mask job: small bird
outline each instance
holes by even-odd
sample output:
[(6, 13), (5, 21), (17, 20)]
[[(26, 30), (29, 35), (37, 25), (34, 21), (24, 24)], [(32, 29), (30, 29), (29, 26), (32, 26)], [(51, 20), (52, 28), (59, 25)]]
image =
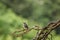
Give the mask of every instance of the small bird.
[(25, 22), (24, 25), (24, 29), (28, 29), (28, 26)]

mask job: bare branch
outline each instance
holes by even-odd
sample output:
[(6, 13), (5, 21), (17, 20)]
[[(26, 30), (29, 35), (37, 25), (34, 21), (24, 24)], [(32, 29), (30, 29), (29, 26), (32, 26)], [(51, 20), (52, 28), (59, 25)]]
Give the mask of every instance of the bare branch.
[(41, 32), (39, 31), (36, 37), (34, 37), (36, 38), (32, 40), (46, 40), (51, 31), (55, 29), (60, 26), (60, 19), (59, 21), (55, 23), (51, 23), (46, 27), (41, 30)]

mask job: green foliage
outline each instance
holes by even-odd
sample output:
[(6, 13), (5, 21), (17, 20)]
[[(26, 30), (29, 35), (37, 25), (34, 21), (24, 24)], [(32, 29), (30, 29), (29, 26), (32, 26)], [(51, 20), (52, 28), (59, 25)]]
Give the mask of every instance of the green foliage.
[[(10, 40), (13, 40), (11, 39), (16, 40), (30, 40), (36, 35), (36, 31), (34, 30), (33, 30), (26, 34), (24, 34), (24, 36), (17, 38), (11, 36), (10, 34), (16, 30), (16, 29), (20, 29), (18, 30), (23, 29), (23, 22), (25, 22), (29, 25), (29, 29), (30, 28), (35, 25), (37, 25), (42, 26), (42, 27), (47, 25), (47, 23), (53, 20), (57, 20), (60, 19), (60, 0), (0, 0), (0, 36), (1, 34), (0, 40), (1, 40), (2, 37), (2, 40), (6, 40), (4, 39), (8, 38), (6, 39), (10, 38)], [(54, 36), (57, 37), (53, 39), (55, 40), (59, 40), (59, 38), (60, 36), (56, 36), (58, 37)], [(55, 33), (54, 31), (53, 35)]]

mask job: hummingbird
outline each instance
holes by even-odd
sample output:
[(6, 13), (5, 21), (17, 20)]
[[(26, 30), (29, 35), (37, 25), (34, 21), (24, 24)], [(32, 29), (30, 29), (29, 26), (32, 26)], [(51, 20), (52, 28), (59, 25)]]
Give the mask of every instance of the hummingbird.
[(25, 22), (23, 26), (25, 28), (23, 29), (28, 29), (28, 26)]

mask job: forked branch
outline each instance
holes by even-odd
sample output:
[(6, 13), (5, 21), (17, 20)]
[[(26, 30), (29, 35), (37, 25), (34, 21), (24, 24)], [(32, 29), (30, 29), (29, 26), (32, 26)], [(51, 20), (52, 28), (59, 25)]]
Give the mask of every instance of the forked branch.
[[(47, 24), (49, 25), (45, 27), (41, 29), (40, 30), (39, 26), (36, 26), (32, 28), (29, 28), (27, 24), (25, 22), (24, 25), (24, 29), (19, 31), (16, 31), (12, 34), (17, 37), (21, 36), (30, 31), (33, 29), (35, 30), (39, 30), (38, 31), (35, 38), (32, 40), (45, 40), (49, 37), (48, 36), (51, 32), (53, 30), (59, 27), (60, 25), (60, 20), (55, 23), (53, 23)], [(19, 34), (14, 34), (17, 32), (22, 32)]]
[(55, 23), (51, 23), (46, 27), (41, 30), (41, 32), (39, 31), (35, 38), (32, 40), (46, 40), (51, 31), (55, 29), (60, 26), (60, 19), (59, 21)]

